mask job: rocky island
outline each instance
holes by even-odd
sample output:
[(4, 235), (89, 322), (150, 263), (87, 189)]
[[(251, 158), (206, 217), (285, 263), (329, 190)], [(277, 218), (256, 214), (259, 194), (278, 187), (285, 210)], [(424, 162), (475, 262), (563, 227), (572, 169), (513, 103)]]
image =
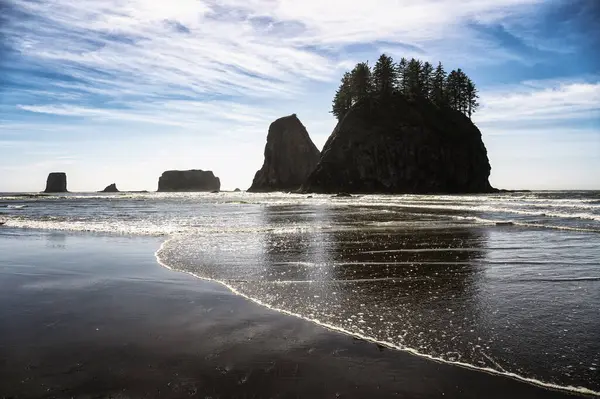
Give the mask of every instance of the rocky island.
[(44, 193), (64, 193), (68, 192), (67, 189), (67, 178), (66, 173), (62, 172), (53, 172), (48, 175), (47, 179), (46, 186)]
[[(446, 76), (441, 63), (435, 71), (428, 63), (423, 64), (416, 60), (403, 61), (396, 67), (388, 56), (382, 55), (372, 74), (367, 64), (362, 63), (345, 76), (335, 99), (333, 112), (340, 120), (324, 146), (319, 162), (302, 187), (302, 192), (331, 193), (347, 192), (352, 193), (486, 193), (495, 191), (488, 181), (491, 169), (481, 134), (470, 118), (477, 106), (475, 89), (468, 77), (459, 69)], [(461, 93), (458, 87), (468, 88)], [(400, 71), (401, 77), (395, 76), (396, 71)]]
[(220, 181), (218, 177), (216, 177), (212, 171), (194, 170), (180, 171), (173, 170), (164, 172), (160, 177), (158, 184), (158, 192), (212, 192), (220, 190)]
[(294, 191), (299, 189), (309, 175), (315, 168), (319, 160), (320, 153), (310, 138), (306, 129), (296, 115), (292, 114), (278, 119), (271, 124), (268, 131), (267, 140), (264, 152), (264, 162), (262, 168), (256, 172), (253, 182), (248, 191), (253, 192), (286, 191)]
[(101, 191), (99, 192), (106, 193), (116, 193), (121, 192), (117, 189), (116, 184), (117, 183), (113, 183), (108, 186)]

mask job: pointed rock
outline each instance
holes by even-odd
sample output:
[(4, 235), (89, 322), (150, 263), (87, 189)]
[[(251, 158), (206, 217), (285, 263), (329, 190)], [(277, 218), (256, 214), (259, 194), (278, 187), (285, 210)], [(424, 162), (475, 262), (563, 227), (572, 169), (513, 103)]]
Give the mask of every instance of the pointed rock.
[(120, 191), (117, 188), (115, 183), (108, 185), (104, 190), (100, 191), (106, 193), (116, 193)]
[(264, 152), (264, 163), (262, 167), (255, 175), (252, 185), (248, 191), (253, 192), (286, 191), (294, 191), (299, 189), (309, 175), (314, 169), (319, 161), (320, 153), (310, 138), (306, 129), (295, 114), (277, 119), (270, 125)]

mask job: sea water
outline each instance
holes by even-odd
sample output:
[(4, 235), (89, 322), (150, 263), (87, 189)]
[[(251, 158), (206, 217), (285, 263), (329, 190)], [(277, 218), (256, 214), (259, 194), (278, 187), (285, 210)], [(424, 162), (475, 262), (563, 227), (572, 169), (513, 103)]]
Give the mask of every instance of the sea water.
[(543, 385), (599, 394), (600, 390), (600, 192), (541, 192), (459, 196), (375, 195), (335, 198), (325, 195), (218, 193), (65, 194), (48, 196), (0, 194), (0, 220), (8, 227), (165, 236), (156, 257), (164, 266), (223, 283), (235, 292), (256, 302), (380, 344), (442, 361), (504, 374)]

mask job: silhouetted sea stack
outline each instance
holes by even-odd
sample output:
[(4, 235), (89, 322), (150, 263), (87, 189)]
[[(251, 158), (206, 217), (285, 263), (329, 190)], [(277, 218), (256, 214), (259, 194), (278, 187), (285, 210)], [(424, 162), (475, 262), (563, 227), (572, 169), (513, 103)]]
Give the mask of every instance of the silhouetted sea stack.
[(175, 192), (179, 191), (184, 192), (211, 192), (220, 190), (220, 179), (214, 175), (212, 171), (195, 170), (179, 171), (165, 171), (159, 178), (158, 187), (158, 192)]
[(67, 180), (66, 173), (62, 172), (53, 172), (48, 175), (45, 191), (43, 192), (48, 193), (64, 193), (68, 192), (67, 189)]
[(325, 144), (319, 164), (303, 186), (302, 192), (330, 193), (484, 193), (497, 191), (489, 184), (490, 165), (480, 132), (470, 119), (458, 111), (445, 107), (440, 107), (424, 99), (410, 99), (400, 94), (394, 94), (394, 98), (382, 105), (376, 101), (364, 101), (351, 108), (338, 124)]
[(252, 185), (248, 191), (255, 192), (282, 191), (291, 191), (298, 190), (316, 166), (319, 160), (320, 153), (310, 138), (306, 129), (295, 114), (277, 119), (270, 125), (264, 152), (264, 163), (262, 167), (255, 175)]
[(107, 193), (118, 193), (119, 191), (117, 188), (115, 183), (114, 183), (108, 186), (103, 190), (100, 192)]

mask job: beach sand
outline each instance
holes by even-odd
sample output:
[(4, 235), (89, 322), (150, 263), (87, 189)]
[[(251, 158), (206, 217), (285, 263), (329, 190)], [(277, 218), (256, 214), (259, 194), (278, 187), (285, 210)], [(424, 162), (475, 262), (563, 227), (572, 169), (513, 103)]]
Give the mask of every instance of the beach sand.
[(163, 239), (2, 229), (0, 233), (0, 397), (26, 398), (113, 397), (131, 398), (152, 397), (179, 398), (191, 397), (212, 398), (371, 398), (382, 397), (419, 398), (554, 398), (573, 397), (564, 392), (556, 392), (505, 377), (432, 361), (400, 351), (383, 348), (262, 307), (232, 293), (222, 286), (163, 268), (156, 261), (154, 254)]

